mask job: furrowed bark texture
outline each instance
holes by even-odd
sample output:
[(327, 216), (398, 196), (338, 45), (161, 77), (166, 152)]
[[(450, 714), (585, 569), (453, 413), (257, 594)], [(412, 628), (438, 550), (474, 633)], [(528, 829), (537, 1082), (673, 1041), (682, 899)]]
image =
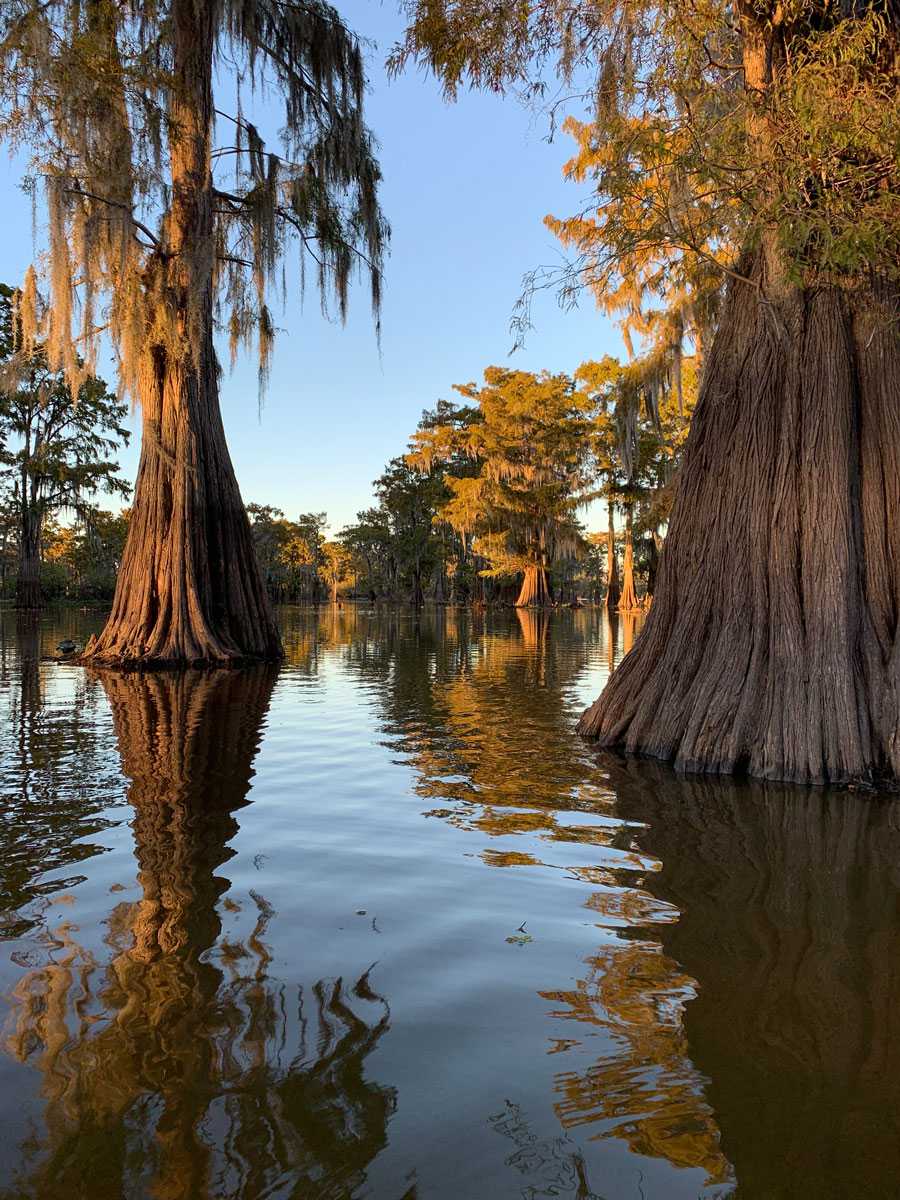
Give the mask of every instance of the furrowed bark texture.
[[(808, 783), (900, 775), (900, 637), (900, 352), (897, 301), (870, 293), (823, 289), (783, 293), (776, 308), (761, 300), (755, 287), (738, 283), (733, 288), (710, 354), (692, 428), (652, 609), (635, 647), (578, 725), (581, 732), (611, 746), (672, 761), (680, 770), (730, 773), (744, 769), (763, 778)], [(765, 285), (762, 254), (752, 272)]]
[(149, 267), (167, 331), (177, 327), (179, 338), (148, 336), (149, 350), (141, 391), (143, 430), (141, 457), (129, 532), (111, 615), (100, 637), (86, 648), (85, 657), (99, 661), (164, 665), (279, 657), (280, 643), (227, 446), (219, 408), (216, 358), (213, 347), (213, 266), (215, 256), (210, 144), (215, 6), (177, 0), (173, 5), (176, 77), (170, 116), (177, 133), (171, 140), (172, 201), (163, 245)]
[(545, 567), (536, 565), (526, 568), (521, 588), (515, 603), (515, 607), (542, 606), (553, 604), (553, 598), (547, 571)]
[(19, 561), (15, 597), (15, 607), (22, 609), (34, 609), (42, 606), (42, 592), (40, 580), (40, 515), (27, 506), (23, 512), (20, 533)]

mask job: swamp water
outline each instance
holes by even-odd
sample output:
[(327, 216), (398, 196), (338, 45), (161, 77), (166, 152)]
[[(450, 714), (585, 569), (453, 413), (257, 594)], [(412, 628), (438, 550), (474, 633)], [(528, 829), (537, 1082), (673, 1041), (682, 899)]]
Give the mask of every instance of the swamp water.
[(548, 615), (342, 609), (282, 611), (287, 660), (279, 670), (143, 675), (93, 674), (41, 660), (64, 635), (84, 639), (100, 620), (79, 612), (0, 620), (0, 1197), (192, 1200), (539, 1200), (652, 1200), (900, 1197), (900, 803), (859, 796), (679, 779), (661, 767), (605, 757), (572, 734), (575, 719), (634, 636), (634, 622), (587, 610)]

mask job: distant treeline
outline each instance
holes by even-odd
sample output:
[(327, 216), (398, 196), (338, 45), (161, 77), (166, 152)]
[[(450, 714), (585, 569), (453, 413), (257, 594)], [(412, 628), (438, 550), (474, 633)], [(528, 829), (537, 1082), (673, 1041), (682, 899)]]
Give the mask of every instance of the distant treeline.
[[(329, 540), (325, 512), (304, 513), (292, 519), (275, 507), (257, 503), (247, 505), (255, 549), (273, 602), (316, 603), (348, 595), (381, 601), (538, 605), (585, 602), (632, 610), (651, 597), (676, 474), (696, 392), (695, 359), (662, 368), (650, 357), (623, 366), (613, 358), (582, 364), (572, 376), (488, 367), (482, 383), (457, 386), (461, 402), (442, 401), (424, 412), (403, 454), (391, 460), (374, 483), (374, 504)], [(22, 600), (24, 591), (44, 599), (103, 604), (111, 600), (123, 554), (130, 510), (115, 514), (88, 501), (87, 486), (129, 495), (110, 453), (125, 441), (120, 408), (101, 383), (73, 411), (60, 377), (49, 376), (41, 391), (26, 383), (0, 400), (0, 425), (7, 438), (0, 469), (0, 596)], [(605, 527), (590, 533), (583, 522), (588, 506)]]
[[(696, 392), (696, 367), (692, 358), (680, 363), (678, 377), (645, 358), (625, 367), (610, 358), (583, 364), (573, 376), (488, 368), (483, 383), (456, 387), (464, 403), (441, 402), (423, 414), (404, 455), (392, 459), (374, 484), (375, 503), (331, 540), (325, 539), (326, 513), (307, 513), (292, 521), (280, 510), (256, 504), (248, 505), (255, 544), (270, 595), (275, 601), (312, 602), (345, 594), (395, 602), (547, 604), (586, 601), (630, 610), (651, 596), (676, 473)], [(605, 530), (589, 533), (580, 518), (586, 507), (597, 500), (605, 505)]]

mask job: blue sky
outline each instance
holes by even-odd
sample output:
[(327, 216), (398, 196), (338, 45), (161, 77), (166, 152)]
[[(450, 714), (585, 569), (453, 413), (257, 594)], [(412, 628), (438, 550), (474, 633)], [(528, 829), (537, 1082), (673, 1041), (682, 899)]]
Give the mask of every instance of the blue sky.
[[(371, 503), (371, 483), (389, 458), (402, 452), (423, 408), (452, 395), (451, 384), (479, 378), (485, 365), (507, 362), (522, 369), (572, 371), (584, 359), (622, 351), (618, 333), (587, 296), (577, 310), (562, 312), (550, 293), (537, 298), (527, 345), (510, 359), (510, 317), (527, 269), (561, 260), (560, 247), (541, 222), (548, 212), (564, 216), (576, 210), (582, 195), (561, 174), (573, 144), (564, 134), (548, 144), (546, 122), (509, 99), (470, 93), (447, 105), (433, 79), (413, 71), (388, 82), (382, 62), (403, 27), (395, 0), (337, 0), (350, 27), (377, 44), (369, 53), (368, 121), (378, 139), (384, 179), (382, 202), (393, 231), (386, 274), (381, 355), (376, 344), (365, 285), (355, 289), (346, 326), (324, 320), (311, 289), (302, 312), (296, 299), (274, 315), (282, 332), (275, 345), (269, 388), (261, 414), (258, 409), (255, 363), (250, 358), (222, 377), (222, 407), (229, 442), (244, 500), (277, 505), (290, 517), (302, 511), (326, 511), (335, 530)], [(1, 278), (15, 284), (32, 257), (31, 204), (19, 189), (20, 168), (3, 160), (0, 176), (5, 248)], [(132, 479), (136, 471), (139, 440), (136, 436), (122, 463)]]

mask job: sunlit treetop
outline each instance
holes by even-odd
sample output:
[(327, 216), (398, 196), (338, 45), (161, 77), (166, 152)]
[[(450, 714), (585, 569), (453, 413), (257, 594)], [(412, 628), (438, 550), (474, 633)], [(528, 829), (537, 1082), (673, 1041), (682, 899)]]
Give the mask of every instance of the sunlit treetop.
[(564, 124), (577, 146), (567, 172), (590, 191), (582, 210), (569, 218), (547, 220), (571, 253), (566, 269), (535, 275), (531, 287), (554, 284), (570, 297), (585, 285), (633, 331), (654, 341), (664, 330), (644, 328), (647, 309), (671, 314), (688, 335), (702, 338), (714, 315), (719, 280), (742, 272), (742, 255), (773, 230), (793, 279), (850, 282), (872, 270), (900, 279), (900, 9), (894, 0), (741, 0), (671, 0), (408, 0), (409, 27), (390, 60), (395, 70), (413, 62), (434, 71), (451, 98), (464, 86), (523, 92), (528, 99), (579, 112)]
[[(25, 342), (45, 335), (52, 367), (63, 367), (73, 383), (93, 368), (99, 334), (108, 333), (120, 359), (123, 386), (137, 396), (142, 349), (150, 339), (174, 352), (202, 337), (205, 298), (211, 286), (218, 326), (230, 336), (232, 352), (255, 338), (264, 375), (274, 328), (269, 308), (270, 291), (283, 283), (283, 256), (289, 240), (299, 243), (301, 268), (312, 263), (324, 305), (332, 299), (343, 317), (351, 278), (358, 268), (369, 277), (375, 314), (379, 309), (383, 253), (389, 232), (376, 198), (380, 173), (362, 111), (365, 78), (360, 44), (331, 6), (319, 0), (9, 0), (0, 13), (0, 135), (9, 148), (30, 155), (30, 186), (47, 204), (47, 246), (36, 267), (49, 286), (50, 304), (40, 304), (34, 275), (23, 290), (20, 314)], [(251, 119), (248, 102), (273, 95), (281, 102), (283, 124), (275, 150), (268, 147)], [(181, 265), (189, 295), (171, 295)], [(210, 235), (186, 239), (183, 231), (190, 222)]]
[(490, 367), (484, 371), (484, 385), (472, 383), (454, 387), (467, 403), (453, 412), (444, 406), (440, 422), (423, 421), (411, 440), (407, 462), (428, 470), (436, 462), (466, 468), (466, 474), (444, 476), (450, 494), (438, 515), (462, 535), (475, 535), (480, 551), (495, 564), (489, 574), (514, 574), (546, 556), (548, 560), (576, 553), (583, 544), (576, 514), (595, 494), (589, 433), (591, 398), (575, 389), (573, 380), (564, 374), (537, 373)]

